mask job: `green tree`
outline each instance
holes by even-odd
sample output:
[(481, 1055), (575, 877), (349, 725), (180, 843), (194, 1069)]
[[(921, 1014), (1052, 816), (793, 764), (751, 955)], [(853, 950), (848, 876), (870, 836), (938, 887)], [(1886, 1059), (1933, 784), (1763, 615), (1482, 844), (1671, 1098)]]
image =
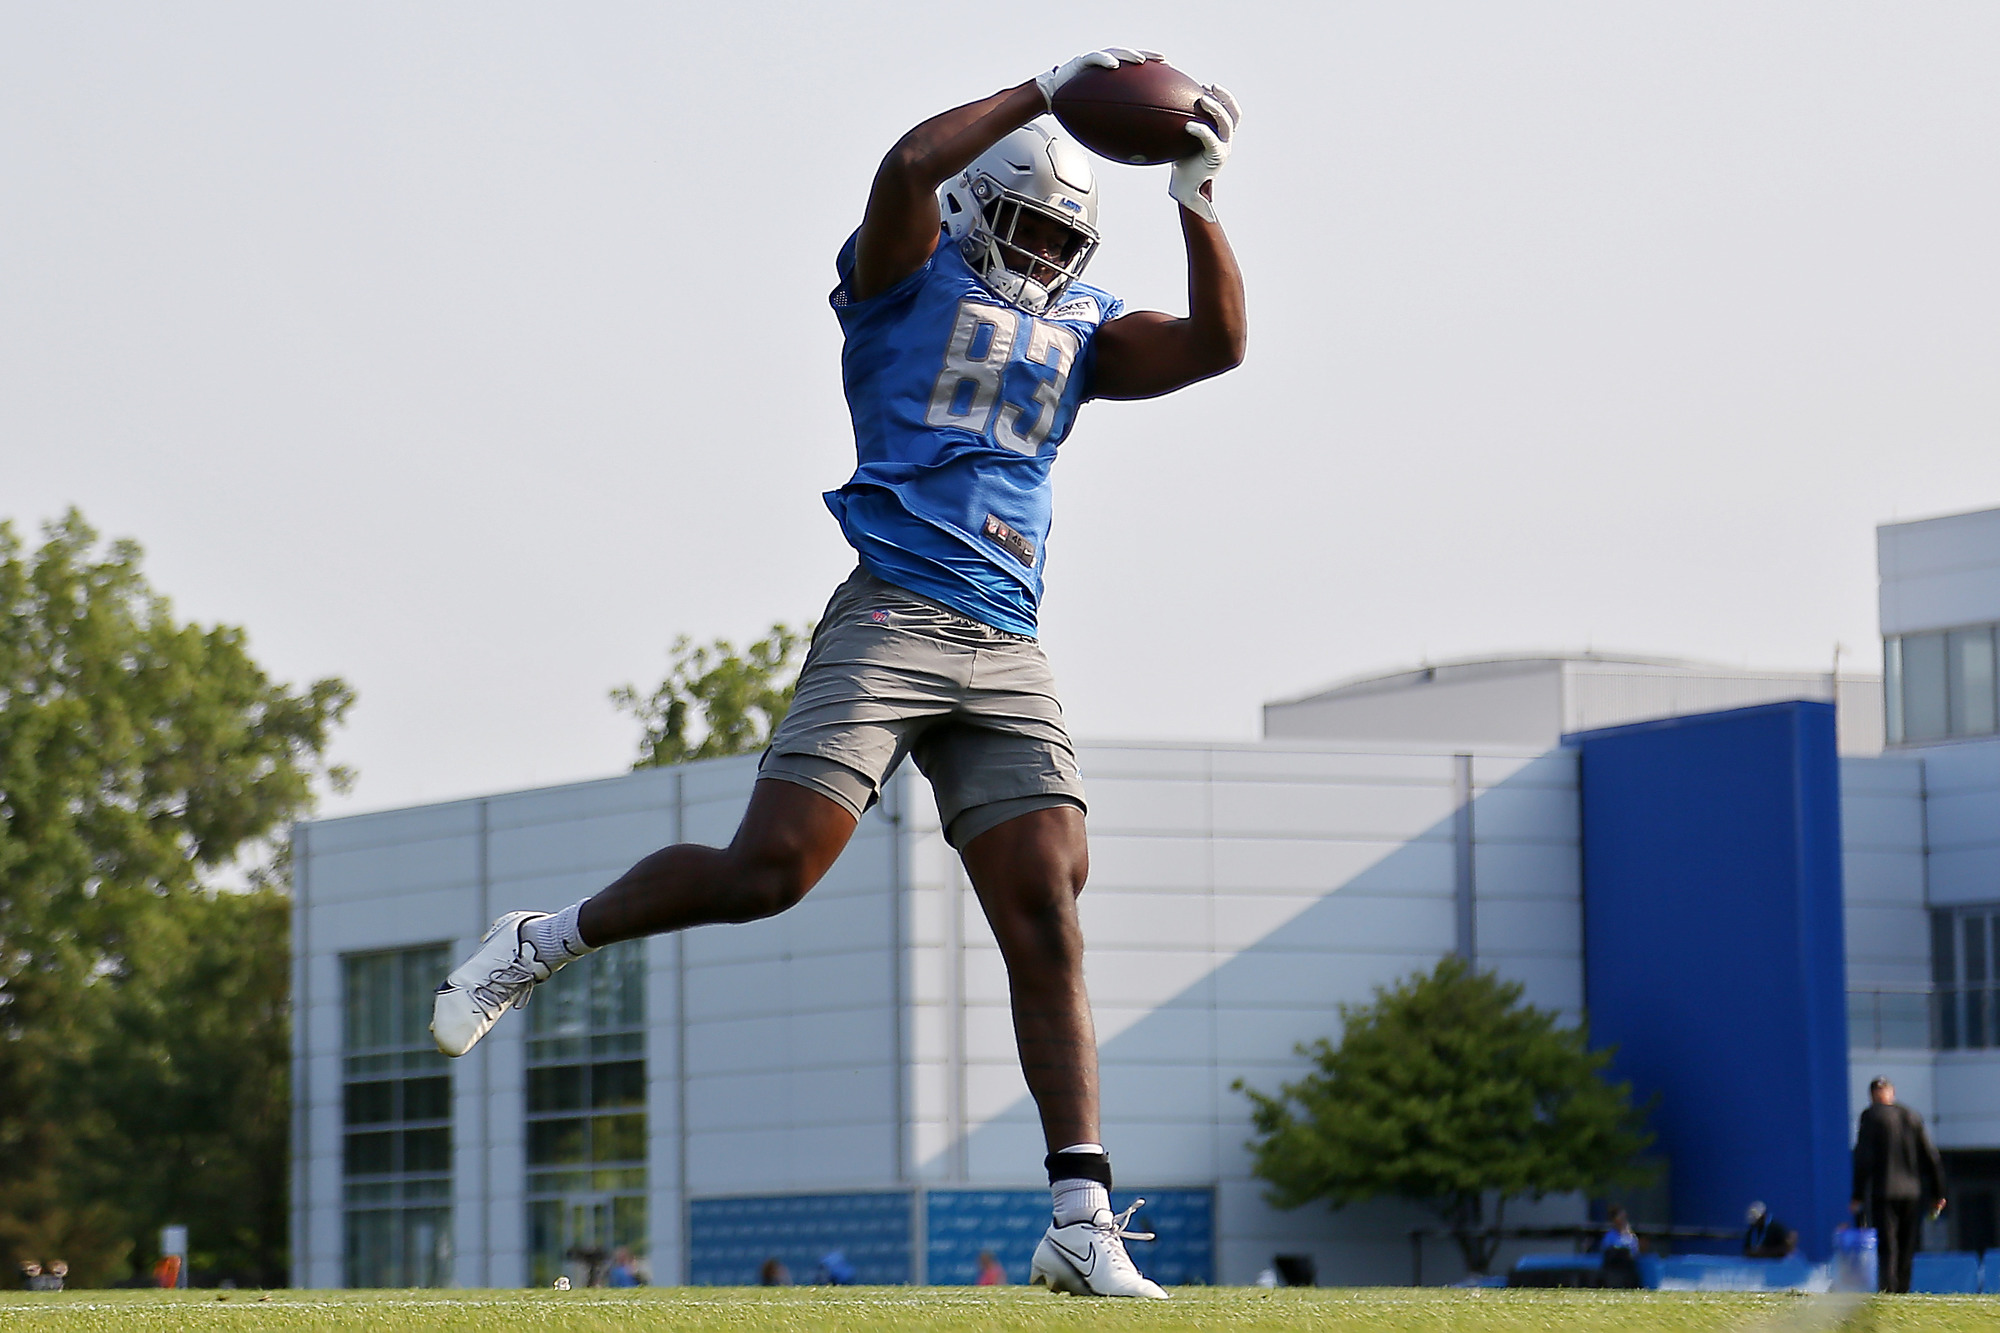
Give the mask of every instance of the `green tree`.
[(263, 1287), (285, 1285), (290, 1111), (289, 896), (267, 883), (250, 891), (192, 892), (157, 914), (145, 937), (128, 948), (127, 966), (144, 983), (113, 987), (89, 1010), (90, 1038), (57, 1065), (63, 1077), (56, 1101), (73, 1136), (64, 1159), (64, 1187), (72, 1197), (117, 1202), (141, 1265), (151, 1260), (159, 1225), (172, 1221), (190, 1225), (190, 1267), (201, 1274)]
[(1286, 1209), (1321, 1200), (1336, 1208), (1380, 1197), (1404, 1198), (1431, 1208), (1454, 1230), (1469, 1270), (1485, 1273), (1498, 1245), (1487, 1233), (1487, 1197), (1494, 1197), (1491, 1227), (1500, 1228), (1508, 1199), (1644, 1184), (1654, 1172), (1639, 1156), (1652, 1140), (1625, 1084), (1612, 1084), (1603, 1076), (1613, 1052), (1589, 1050), (1585, 1029), (1560, 1027), (1556, 1015), (1521, 1003), (1522, 986), (1474, 971), (1459, 956), (1447, 956), (1433, 971), (1378, 990), (1372, 1004), (1340, 1007), (1343, 1032), (1338, 1047), (1323, 1039), (1299, 1049), (1314, 1069), (1273, 1096), (1236, 1084), (1253, 1102), (1253, 1172), (1269, 1184), (1268, 1199)]
[(749, 645), (740, 655), (728, 639), (697, 647), (685, 634), (675, 640), (667, 676), (654, 692), (643, 696), (629, 684), (610, 693), (615, 706), (638, 717), (644, 728), (634, 769), (666, 766), (694, 760), (752, 753), (763, 748), (791, 706), (799, 666), (813, 627), (797, 630), (777, 622), (767, 636)]
[[(79, 1286), (115, 1278), (149, 1252), (161, 1223), (185, 1221), (207, 1257), (268, 1281), (284, 1270), (283, 1192), (288, 1061), (285, 911), (272, 866), (274, 834), (309, 807), (317, 781), (346, 779), (323, 759), (331, 731), (353, 700), (344, 682), (325, 678), (298, 691), (269, 679), (249, 655), (243, 630), (182, 624), (144, 578), (136, 543), (99, 544), (97, 534), (72, 510), (29, 553), (8, 523), (0, 523), (0, 1251), (8, 1260), (65, 1258)], [(251, 893), (217, 893), (217, 880), (250, 871)]]

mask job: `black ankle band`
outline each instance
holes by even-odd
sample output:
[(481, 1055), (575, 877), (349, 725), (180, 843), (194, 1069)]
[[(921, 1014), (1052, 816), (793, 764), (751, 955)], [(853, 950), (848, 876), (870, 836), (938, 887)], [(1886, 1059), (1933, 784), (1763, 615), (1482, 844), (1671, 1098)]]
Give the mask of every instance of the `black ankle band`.
[(1107, 1153), (1064, 1152), (1049, 1154), (1044, 1160), (1051, 1184), (1058, 1180), (1077, 1179), (1094, 1181), (1108, 1189), (1112, 1186), (1111, 1164)]

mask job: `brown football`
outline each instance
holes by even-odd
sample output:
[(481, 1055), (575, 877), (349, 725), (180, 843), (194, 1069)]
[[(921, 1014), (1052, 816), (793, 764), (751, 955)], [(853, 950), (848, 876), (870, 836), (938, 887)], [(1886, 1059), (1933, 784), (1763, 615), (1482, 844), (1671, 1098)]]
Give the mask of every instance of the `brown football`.
[[(1228, 131), (1197, 110), (1194, 102), (1209, 90), (1164, 61), (1155, 60), (1109, 68), (1086, 68), (1056, 91), (1052, 109), (1058, 120), (1082, 145), (1111, 160), (1138, 165), (1167, 163), (1189, 155), (1200, 146), (1184, 127), (1191, 121), (1204, 120), (1226, 138)], [(1235, 115), (1224, 95), (1209, 93), (1226, 106)]]

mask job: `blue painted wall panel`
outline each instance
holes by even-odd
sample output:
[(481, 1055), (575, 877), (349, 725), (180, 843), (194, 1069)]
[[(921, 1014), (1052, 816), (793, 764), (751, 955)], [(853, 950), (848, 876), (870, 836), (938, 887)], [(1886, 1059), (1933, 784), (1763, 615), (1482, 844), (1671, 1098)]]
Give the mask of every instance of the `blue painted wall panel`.
[(1680, 1225), (1740, 1226), (1747, 1203), (1758, 1198), (1801, 1233), (1802, 1248), (1817, 1259), (1828, 1257), (1833, 1229), (1847, 1216), (1847, 1060), (1838, 775), (1832, 705), (1801, 701), (1633, 725), (1569, 737), (1581, 750), (1587, 1005), (1594, 1042), (1619, 1047), (1614, 1070), (1643, 1098), (1659, 1096), (1652, 1123), (1671, 1162), (1674, 1221)]
[[(757, 1285), (762, 1264), (775, 1256), (785, 1265), (794, 1283), (811, 1283), (827, 1251), (841, 1250), (863, 1284), (899, 1284), (913, 1281), (911, 1196), (904, 1192), (703, 1198), (690, 1205), (690, 1282), (695, 1285)], [(964, 1190), (929, 1191), (926, 1195), (928, 1277), (933, 1285), (973, 1284), (981, 1250), (993, 1250), (1015, 1284), (1028, 1281), (1032, 1254), (1051, 1218), (1047, 1190)], [(1140, 1270), (1165, 1285), (1214, 1282), (1214, 1195), (1212, 1189), (1113, 1190), (1113, 1208), (1122, 1210), (1143, 1195), (1145, 1203), (1132, 1220), (1133, 1230), (1158, 1232), (1157, 1242), (1133, 1242), (1128, 1248)]]
[(757, 1285), (762, 1264), (774, 1256), (786, 1266), (794, 1283), (811, 1283), (826, 1253), (841, 1250), (860, 1284), (897, 1284), (911, 1282), (912, 1196), (901, 1192), (696, 1199), (690, 1203), (690, 1282), (694, 1285)]

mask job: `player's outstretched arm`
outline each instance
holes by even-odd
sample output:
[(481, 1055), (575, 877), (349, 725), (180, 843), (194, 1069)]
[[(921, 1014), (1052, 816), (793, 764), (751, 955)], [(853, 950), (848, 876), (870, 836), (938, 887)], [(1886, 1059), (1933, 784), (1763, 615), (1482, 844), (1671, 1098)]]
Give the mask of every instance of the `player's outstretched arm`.
[(1082, 69), (1142, 62), (1144, 54), (1119, 47), (1083, 54), (1018, 86), (929, 118), (905, 134), (885, 157), (876, 174), (857, 241), (856, 268), (850, 294), (862, 301), (891, 287), (927, 262), (937, 243), (941, 221), (935, 191), (1003, 137), (1050, 109), (1055, 90)]
[(1199, 144), (1197, 151), (1174, 165), (1169, 192), (1178, 200), (1189, 265), (1189, 316), (1179, 319), (1157, 311), (1135, 311), (1103, 325), (1096, 337), (1092, 397), (1119, 399), (1152, 398), (1239, 366), (1247, 345), (1247, 318), (1242, 274), (1212, 204), (1213, 181), (1227, 160), (1235, 126), (1225, 102), (1234, 103), (1225, 93), (1222, 99), (1201, 98), (1201, 107), (1229, 130), (1225, 138), (1199, 122), (1187, 127)]

